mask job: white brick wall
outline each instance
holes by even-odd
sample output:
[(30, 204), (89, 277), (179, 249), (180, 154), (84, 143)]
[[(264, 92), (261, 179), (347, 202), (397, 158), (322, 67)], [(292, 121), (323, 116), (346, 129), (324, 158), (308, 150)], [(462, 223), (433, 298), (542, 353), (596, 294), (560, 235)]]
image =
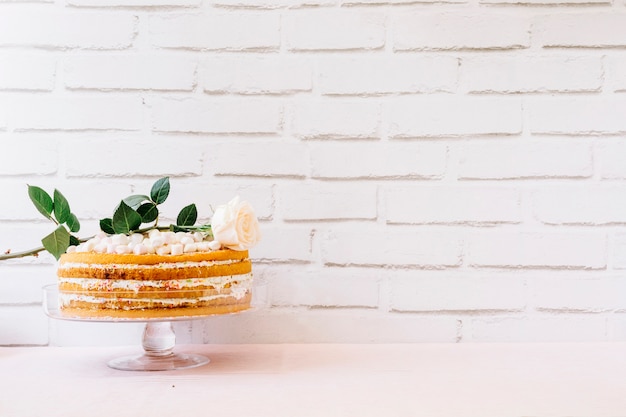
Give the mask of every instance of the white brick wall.
[[(0, 182), (3, 197), (0, 212), (0, 251), (33, 248), (51, 229), (27, 200), (26, 183), (63, 191), (81, 220), (85, 236), (97, 230), (97, 220), (110, 214), (122, 196), (146, 191), (157, 177), (171, 175), (172, 193), (162, 212), (171, 220), (183, 206), (196, 201), (202, 218), (236, 194), (252, 202), (262, 223), (263, 241), (252, 251), (257, 276), (267, 281), (269, 308), (255, 313), (175, 325), (182, 342), (390, 342), (587, 341), (626, 340), (626, 142), (626, 13), (623, 0), (457, 0), (416, 2), (412, 0), (133, 0), (0, 1)], [(55, 281), (53, 258), (45, 255), (0, 264), (0, 345), (133, 343), (142, 327), (49, 322), (41, 310), (41, 286)]]

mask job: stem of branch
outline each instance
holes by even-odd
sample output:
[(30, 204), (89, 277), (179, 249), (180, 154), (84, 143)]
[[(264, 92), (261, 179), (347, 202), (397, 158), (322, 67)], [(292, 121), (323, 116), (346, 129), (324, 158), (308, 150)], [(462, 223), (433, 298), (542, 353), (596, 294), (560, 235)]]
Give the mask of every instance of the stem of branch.
[(19, 258), (28, 256), (32, 256), (36, 255), (40, 252), (44, 251), (46, 249), (43, 247), (40, 247), (36, 248), (24, 251), (12, 253), (9, 253), (0, 255), (0, 261), (5, 260)]

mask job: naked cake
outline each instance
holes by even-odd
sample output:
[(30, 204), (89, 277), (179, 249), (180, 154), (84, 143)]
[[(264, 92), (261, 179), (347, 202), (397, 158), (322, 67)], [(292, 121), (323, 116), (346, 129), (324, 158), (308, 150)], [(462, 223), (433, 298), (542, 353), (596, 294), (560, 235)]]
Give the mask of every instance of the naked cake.
[(60, 310), (66, 316), (86, 318), (105, 318), (144, 319), (233, 313), (250, 308), (252, 281), (252, 268), (247, 249), (255, 244), (260, 237), (257, 220), (248, 204), (235, 199), (227, 205), (218, 207), (211, 222), (212, 234), (152, 230), (147, 233), (138, 233), (109, 235), (102, 232), (77, 246), (71, 246), (60, 258), (57, 272), (59, 292)]

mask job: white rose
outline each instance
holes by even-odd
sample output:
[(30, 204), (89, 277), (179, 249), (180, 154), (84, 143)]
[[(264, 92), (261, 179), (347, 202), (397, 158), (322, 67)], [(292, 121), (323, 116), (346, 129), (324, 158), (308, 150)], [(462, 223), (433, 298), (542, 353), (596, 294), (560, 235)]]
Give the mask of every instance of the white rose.
[(239, 197), (236, 197), (227, 204), (217, 207), (211, 221), (211, 228), (215, 240), (220, 242), (225, 247), (235, 250), (247, 250), (256, 244), (261, 239), (258, 221), (254, 212), (250, 204), (245, 201), (240, 201)]

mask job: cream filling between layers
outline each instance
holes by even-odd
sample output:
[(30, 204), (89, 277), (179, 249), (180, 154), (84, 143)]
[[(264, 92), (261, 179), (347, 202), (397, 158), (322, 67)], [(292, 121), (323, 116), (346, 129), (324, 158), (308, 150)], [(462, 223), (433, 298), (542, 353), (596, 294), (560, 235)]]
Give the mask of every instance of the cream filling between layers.
[(152, 265), (134, 264), (113, 264), (80, 263), (68, 262), (59, 265), (59, 269), (63, 270), (68, 269), (77, 268), (116, 269), (127, 269), (131, 270), (136, 269), (173, 269), (193, 267), (207, 267), (219, 265), (227, 265), (247, 261), (247, 259), (243, 259), (241, 260), (204, 261), (193, 262), (195, 261), (161, 263)]
[(124, 280), (72, 277), (59, 277), (57, 281), (61, 284), (65, 283), (70, 284), (77, 285), (86, 291), (102, 291), (125, 290), (137, 293), (142, 287), (161, 288), (165, 291), (191, 289), (202, 286), (212, 287), (220, 292), (229, 283), (231, 292), (240, 287), (247, 289), (250, 288), (252, 280), (252, 273), (245, 274), (200, 278), (192, 278), (173, 280)]
[(59, 293), (59, 301), (62, 308), (71, 305), (71, 301), (79, 301), (94, 304), (103, 304), (128, 303), (119, 307), (108, 307), (114, 309), (132, 310), (137, 308), (142, 309), (145, 307), (136, 307), (136, 304), (142, 302), (157, 306), (170, 307), (174, 307), (182, 305), (196, 304), (202, 302), (214, 300), (222, 298), (234, 297), (238, 300), (244, 297), (248, 290), (243, 288), (243, 291), (239, 291), (235, 294), (220, 294), (209, 296), (194, 298), (159, 299), (147, 298), (136, 299), (120, 298), (100, 298), (84, 295)]

